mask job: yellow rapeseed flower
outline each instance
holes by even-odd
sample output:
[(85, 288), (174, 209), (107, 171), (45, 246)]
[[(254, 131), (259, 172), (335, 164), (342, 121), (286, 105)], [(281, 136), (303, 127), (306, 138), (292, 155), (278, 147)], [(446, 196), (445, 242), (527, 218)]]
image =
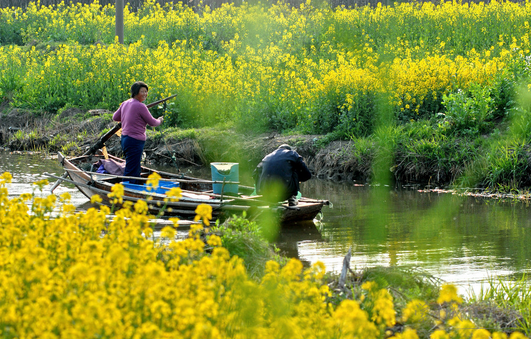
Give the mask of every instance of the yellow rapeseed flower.
[(457, 289), (454, 285), (450, 284), (443, 284), (438, 298), (437, 301), (440, 304), (447, 302), (449, 303), (451, 302), (455, 302), (459, 304), (463, 302), (462, 298), (457, 295)]
[(124, 187), (121, 183), (117, 183), (112, 186), (111, 190), (112, 192), (108, 194), (108, 196), (113, 204), (123, 204)]
[(419, 339), (418, 335), (415, 329), (407, 328), (401, 333), (397, 333), (393, 336), (388, 339)]
[(149, 190), (155, 190), (159, 185), (159, 181), (161, 178), (161, 177), (158, 173), (154, 172), (148, 176), (148, 179), (146, 183), (148, 191)]
[(102, 198), (98, 195), (96, 194), (91, 197), (91, 203), (94, 204), (98, 204), (102, 202)]
[(210, 221), (212, 218), (212, 206), (211, 206), (207, 204), (199, 204), (195, 211), (196, 215), (194, 218), (195, 221), (202, 220), (202, 221), (204, 225), (208, 225)]
[(370, 292), (370, 291), (374, 291), (377, 287), (377, 283), (373, 281), (367, 281), (362, 284), (361, 288)]
[(491, 339), (491, 334), (488, 330), (482, 329), (476, 329), (473, 333), (472, 335), (472, 339)]
[(207, 242), (210, 246), (217, 247), (222, 246), (222, 242), (220, 237), (214, 234), (213, 234), (209, 236)]
[(11, 173), (7, 172), (4, 172), (0, 177), (0, 179), (2, 179), (2, 181), (0, 181), (0, 183), (11, 183), (12, 181), (12, 177)]
[(161, 231), (161, 237), (167, 238), (170, 239), (174, 239), (175, 237), (176, 232), (174, 228), (169, 226), (165, 226)]
[(69, 202), (71, 200), (71, 196), (69, 192), (64, 192), (64, 193), (60, 195), (60, 201), (63, 202)]
[(414, 323), (426, 318), (427, 314), (428, 316), (429, 309), (428, 305), (424, 301), (418, 300), (411, 300), (402, 311), (402, 321), (404, 322), (409, 321)]
[(43, 187), (47, 185), (48, 185), (49, 181), (46, 179), (42, 179), (42, 180), (35, 182), (34, 185), (35, 185), (41, 190), (43, 190)]
[(170, 201), (175, 202), (182, 198), (182, 191), (180, 187), (172, 187), (171, 189), (166, 192), (166, 194), (170, 199)]
[(173, 218), (169, 218), (169, 219), (173, 224), (174, 227), (178, 227), (179, 225), (179, 221), (180, 219), (176, 217), (171, 217)]
[(136, 213), (142, 214), (146, 214), (148, 211), (148, 204), (145, 202), (147, 201), (141, 200), (139, 199), (134, 205), (134, 209)]
[(436, 330), (430, 335), (430, 339), (449, 339), (451, 338), (450, 335), (443, 330)]
[(372, 318), (377, 324), (385, 324), (385, 326), (390, 327), (394, 326), (395, 322), (395, 313), (392, 296), (390, 294), (386, 289), (380, 289), (376, 294), (376, 300), (374, 300), (374, 304), (372, 310), (373, 313)]
[(268, 273), (273, 273), (277, 274), (280, 270), (280, 266), (278, 262), (270, 260), (271, 261), (266, 262), (265, 272)]

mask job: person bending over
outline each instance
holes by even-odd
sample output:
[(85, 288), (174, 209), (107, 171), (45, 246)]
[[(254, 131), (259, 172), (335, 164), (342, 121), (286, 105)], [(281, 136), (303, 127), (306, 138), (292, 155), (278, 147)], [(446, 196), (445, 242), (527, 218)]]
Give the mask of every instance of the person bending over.
[(253, 175), (256, 186), (256, 192), (264, 197), (267, 201), (274, 202), (278, 202), (288, 200), (290, 206), (297, 206), (297, 195), (300, 191), (299, 182), (307, 181), (311, 178), (311, 174), (307, 166), (300, 155), (288, 145), (283, 144), (274, 151), (263, 158), (254, 171)]
[[(146, 139), (146, 126), (149, 125), (154, 127), (159, 125), (164, 121), (162, 116), (156, 119), (152, 116), (144, 102), (147, 97), (149, 88), (147, 84), (141, 81), (137, 81), (131, 85), (131, 98), (123, 102), (113, 116), (113, 120), (121, 122), (122, 124), (121, 146), (126, 158), (126, 164), (123, 176), (140, 177), (141, 169), (141, 159)], [(132, 183), (139, 184), (143, 184), (143, 181), (129, 180)]]

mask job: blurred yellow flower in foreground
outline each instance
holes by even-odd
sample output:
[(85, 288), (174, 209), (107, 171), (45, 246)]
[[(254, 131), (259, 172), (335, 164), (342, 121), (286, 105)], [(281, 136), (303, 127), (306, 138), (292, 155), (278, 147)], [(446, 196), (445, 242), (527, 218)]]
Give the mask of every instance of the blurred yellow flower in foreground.
[(182, 191), (180, 187), (172, 187), (171, 189), (166, 192), (166, 194), (171, 202), (175, 202), (181, 199), (182, 195)]
[(148, 179), (146, 183), (148, 191), (149, 190), (155, 190), (159, 185), (159, 181), (161, 178), (161, 177), (158, 173), (154, 172), (148, 176)]
[(12, 177), (11, 173), (7, 172), (4, 172), (0, 177), (4, 183), (11, 183), (12, 181)]
[(123, 204), (124, 186), (120, 183), (116, 183), (111, 189), (111, 193), (107, 194), (113, 204)]
[(91, 197), (91, 203), (93, 204), (97, 204), (102, 202), (102, 198), (98, 195), (96, 194)]
[(212, 218), (212, 206), (211, 206), (207, 204), (200, 204), (196, 209), (195, 211), (196, 215), (194, 218), (195, 221), (202, 220), (204, 225), (209, 225), (209, 223)]
[(443, 284), (438, 298), (437, 301), (440, 304), (447, 302), (449, 303), (453, 301), (459, 304), (463, 302), (462, 298), (457, 295), (457, 290), (456, 286), (449, 284)]
[[(42, 213), (53, 206), (56, 199), (31, 196), (33, 211), (42, 211), (31, 215), (22, 198), (7, 200), (8, 191), (0, 190), (0, 206), (0, 244), (4, 244), (1, 260), (10, 265), (0, 265), (0, 276), (7, 278), (2, 287), (4, 299), (0, 305), (1, 332), (9, 328), (15, 336), (36, 337), (70, 337), (74, 333), (83, 333), (82, 337), (96, 337), (103, 333), (110, 338), (120, 338), (126, 333), (142, 334), (147, 338), (196, 338), (200, 335), (219, 338), (270, 338), (299, 336), (306, 338), (357, 338), (372, 339), (383, 338), (385, 327), (394, 323), (394, 306), (389, 292), (370, 282), (362, 284), (367, 295), (364, 301), (344, 300), (337, 307), (327, 301), (331, 296), (329, 288), (321, 281), (325, 272), (325, 264), (318, 262), (306, 269), (298, 259), (292, 259), (283, 266), (275, 261), (266, 262), (266, 275), (260, 280), (250, 279), (242, 260), (222, 247), (222, 238), (209, 234), (206, 243), (214, 248), (207, 252), (200, 225), (192, 225), (187, 238), (177, 241), (174, 227), (164, 227), (156, 240), (145, 214), (147, 204), (142, 202), (118, 211), (114, 218), (109, 218), (109, 208), (104, 206), (77, 213), (66, 208), (54, 220)], [(451, 335), (467, 334), (472, 330), (470, 322), (453, 319), (447, 323), (454, 329)], [(211, 205), (200, 205), (197, 209), (197, 220), (209, 222), (212, 212)], [(396, 333), (394, 339), (418, 339), (415, 330), (407, 329), (402, 333)], [(446, 285), (440, 294), (455, 300), (453, 289)], [(442, 329), (432, 334), (431, 338), (446, 338), (451, 336)], [(111, 198), (116, 199), (123, 194), (120, 185), (115, 185)], [(475, 339), (485, 337), (486, 331), (474, 331)], [(510, 339), (525, 338), (514, 333)], [(504, 338), (494, 333), (493, 338)], [(407, 305), (411, 310), (419, 308)]]

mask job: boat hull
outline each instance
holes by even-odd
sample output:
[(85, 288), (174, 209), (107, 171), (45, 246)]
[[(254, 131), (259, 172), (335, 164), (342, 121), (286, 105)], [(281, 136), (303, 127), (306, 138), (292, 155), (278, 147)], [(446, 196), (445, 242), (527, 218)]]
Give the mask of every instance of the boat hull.
[[(176, 202), (170, 202), (165, 194), (148, 192), (125, 188), (123, 198), (124, 203), (128, 201), (132, 203), (142, 200), (148, 204), (149, 214), (161, 216), (175, 216), (185, 219), (193, 219), (196, 214), (196, 208), (201, 204), (207, 204), (211, 206), (213, 220), (245, 212), (249, 218), (255, 218), (268, 212), (273, 212), (280, 222), (285, 223), (308, 220), (313, 220), (321, 211), (324, 205), (328, 205), (328, 201), (302, 198), (297, 206), (289, 206), (285, 204), (268, 205), (258, 199), (261, 197), (252, 197), (248, 195), (253, 188), (241, 186), (241, 192), (238, 196), (220, 195), (212, 193), (212, 181), (195, 178), (182, 175), (152, 170), (146, 167), (142, 167), (142, 178), (156, 171), (164, 180), (178, 181), (183, 193), (182, 198)], [(68, 159), (59, 153), (58, 158), (73, 184), (90, 200), (94, 195), (99, 195), (103, 203), (109, 206), (113, 206), (112, 199), (108, 197), (114, 184), (122, 181), (123, 177), (101, 174), (82, 169), (103, 159), (103, 155), (86, 155), (75, 158)], [(110, 156), (114, 161), (124, 161), (119, 158)]]

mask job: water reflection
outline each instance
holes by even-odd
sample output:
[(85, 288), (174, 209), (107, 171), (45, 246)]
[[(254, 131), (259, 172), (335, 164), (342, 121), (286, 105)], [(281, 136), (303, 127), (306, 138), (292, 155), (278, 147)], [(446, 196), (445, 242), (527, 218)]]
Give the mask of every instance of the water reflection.
[(527, 272), (531, 256), (530, 247), (525, 245), (531, 240), (529, 207), (521, 202), (510, 201), (502, 202), (447, 194), (421, 193), (414, 190), (390, 190), (385, 188), (365, 187), (314, 181), (303, 187), (313, 198), (330, 198), (334, 203), (334, 209), (327, 211), (321, 225), (321, 234), (324, 241), (298, 244), (299, 258), (311, 262), (322, 260), (329, 270), (340, 270), (343, 257), (351, 246), (353, 250), (351, 266), (359, 268), (370, 267), (379, 265), (419, 267), (446, 281), (458, 284), (465, 288), (469, 286), (476, 289), (481, 282), (492, 277), (504, 277), (516, 272), (520, 273)]
[(283, 255), (292, 258), (296, 258), (300, 260), (309, 266), (312, 262), (306, 260), (299, 255), (299, 247), (307, 243), (312, 243), (324, 241), (320, 231), (315, 223), (311, 221), (306, 221), (282, 226), (279, 232), (279, 234), (275, 242), (277, 247), (281, 250)]
[[(315, 223), (301, 223), (289, 225), (282, 228), (276, 243), (283, 253), (309, 264), (319, 261), (325, 262), (327, 270), (339, 271), (348, 249), (352, 248), (351, 268), (356, 269), (375, 266), (408, 266), (422, 269), (445, 281), (458, 284), (465, 290), (470, 287), (476, 288), (486, 279), (498, 277), (504, 278), (529, 271), (531, 256), (531, 247), (527, 245), (531, 240), (531, 223), (529, 207), (521, 202), (484, 200), (479, 198), (463, 197), (448, 194), (420, 193), (415, 190), (395, 190), (383, 187), (360, 186), (317, 180), (311, 180), (302, 184), (301, 189), (305, 196), (333, 201), (333, 208), (324, 207), (322, 221)], [(13, 196), (33, 190), (32, 183), (47, 178), (41, 174), (46, 171), (61, 176), (62, 169), (55, 159), (38, 154), (19, 155), (2, 152), (0, 163), (0, 173), (7, 171), (13, 173), (13, 182), (8, 189)], [(80, 211), (91, 206), (87, 199), (70, 184), (62, 184), (56, 189), (55, 194), (71, 193), (73, 203)], [(191, 175), (208, 177), (208, 170)], [(42, 194), (48, 194), (48, 186)]]

